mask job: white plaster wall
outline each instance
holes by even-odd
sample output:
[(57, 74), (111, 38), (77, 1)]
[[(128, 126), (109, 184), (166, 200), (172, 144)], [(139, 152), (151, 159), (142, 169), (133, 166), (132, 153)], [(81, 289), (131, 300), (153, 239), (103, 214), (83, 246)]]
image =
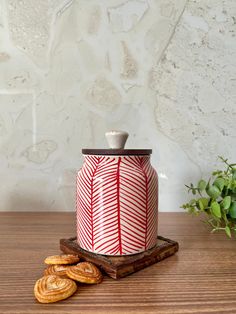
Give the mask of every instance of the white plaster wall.
[(187, 196), (183, 184), (197, 180), (217, 165), (217, 155), (228, 157), (235, 162), (236, 150), (236, 0), (83, 0), (0, 0), (0, 173), (1, 177), (0, 198), (0, 210), (74, 210), (75, 172), (82, 164), (81, 148), (86, 147), (106, 148), (104, 132), (110, 129), (123, 129), (131, 133), (126, 147), (139, 148), (153, 148), (152, 162), (160, 175), (160, 211), (179, 211), (179, 205), (185, 201)]

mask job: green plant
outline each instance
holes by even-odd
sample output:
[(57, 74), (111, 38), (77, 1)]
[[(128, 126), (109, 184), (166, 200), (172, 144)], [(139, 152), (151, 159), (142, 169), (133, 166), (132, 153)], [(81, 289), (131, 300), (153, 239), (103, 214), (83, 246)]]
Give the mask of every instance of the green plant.
[(186, 185), (188, 191), (195, 195), (195, 198), (190, 200), (189, 202), (181, 206), (190, 213), (197, 215), (201, 213), (205, 213), (209, 216), (206, 221), (212, 228), (212, 232), (220, 230), (224, 230), (228, 237), (231, 237), (232, 232), (236, 233), (236, 163), (229, 163), (227, 159), (222, 158), (224, 157), (219, 157), (225, 166), (225, 170), (218, 170), (214, 171), (208, 181), (201, 179), (195, 187), (191, 182), (190, 186)]

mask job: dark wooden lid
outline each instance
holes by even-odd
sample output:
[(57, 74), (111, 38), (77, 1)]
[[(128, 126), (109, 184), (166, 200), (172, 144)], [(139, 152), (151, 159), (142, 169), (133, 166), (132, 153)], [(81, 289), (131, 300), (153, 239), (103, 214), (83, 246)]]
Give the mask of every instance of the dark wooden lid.
[(149, 155), (152, 153), (152, 149), (82, 149), (82, 154), (87, 155), (126, 155)]

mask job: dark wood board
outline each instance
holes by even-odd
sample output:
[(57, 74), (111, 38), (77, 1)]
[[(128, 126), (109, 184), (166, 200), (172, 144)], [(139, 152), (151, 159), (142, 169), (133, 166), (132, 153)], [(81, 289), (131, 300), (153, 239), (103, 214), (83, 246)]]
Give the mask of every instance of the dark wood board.
[(178, 251), (179, 247), (178, 242), (159, 236), (158, 235), (157, 244), (154, 248), (147, 251), (140, 253), (132, 255), (122, 256), (109, 256), (101, 255), (89, 252), (81, 248), (77, 243), (76, 237), (65, 239), (60, 239), (60, 247), (61, 251), (67, 254), (76, 254), (82, 259), (93, 263), (103, 270), (108, 275), (114, 279), (118, 279), (129, 275), (140, 270), (160, 261), (174, 254)]

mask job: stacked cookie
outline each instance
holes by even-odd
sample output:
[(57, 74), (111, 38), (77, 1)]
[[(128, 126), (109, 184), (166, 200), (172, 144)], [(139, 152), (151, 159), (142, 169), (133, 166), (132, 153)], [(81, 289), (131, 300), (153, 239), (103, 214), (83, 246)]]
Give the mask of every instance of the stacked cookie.
[(76, 282), (91, 284), (97, 284), (102, 282), (103, 277), (99, 269), (93, 264), (89, 262), (79, 262), (80, 260), (78, 256), (69, 254), (65, 254), (63, 255), (59, 255), (51, 256), (47, 257), (44, 262), (49, 266), (44, 270), (44, 276), (37, 281), (34, 287), (34, 293), (37, 300), (41, 303), (51, 303), (59, 301), (67, 298), (74, 294), (77, 290), (77, 286)]

